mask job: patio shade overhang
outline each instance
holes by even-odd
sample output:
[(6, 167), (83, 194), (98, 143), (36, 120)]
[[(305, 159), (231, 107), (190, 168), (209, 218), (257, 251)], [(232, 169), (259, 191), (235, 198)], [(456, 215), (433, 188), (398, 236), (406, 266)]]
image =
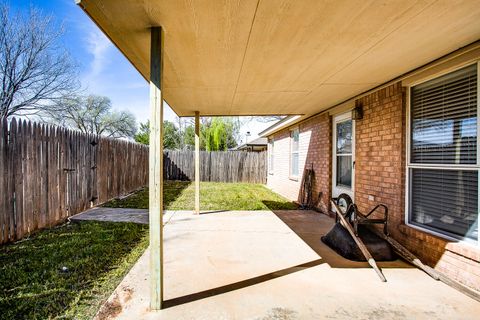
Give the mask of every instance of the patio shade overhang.
[(162, 26), (165, 36), (163, 97), (179, 116), (194, 116), (196, 110), (202, 115), (253, 115), (292, 114), (308, 116), (322, 111), (480, 39), (480, 7), (475, 0), (455, 1), (359, 1), (351, 0), (339, 1), (297, 0), (191, 1), (75, 0), (146, 79), (150, 80), (150, 30), (152, 26)]

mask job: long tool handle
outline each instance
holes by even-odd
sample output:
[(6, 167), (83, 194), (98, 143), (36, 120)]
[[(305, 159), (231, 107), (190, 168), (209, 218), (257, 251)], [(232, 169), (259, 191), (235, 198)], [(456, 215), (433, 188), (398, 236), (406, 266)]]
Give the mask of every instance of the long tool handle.
[(331, 200), (331, 202), (334, 206), (337, 212), (338, 217), (339, 217), (342, 224), (347, 230), (350, 234), (356, 243), (367, 260), (368, 264), (373, 268), (381, 280), (381, 281), (385, 282), (387, 281), (385, 277), (377, 265), (375, 261), (370, 253), (367, 248), (362, 241), (354, 232), (352, 227), (341, 213), (341, 211), (337, 204), (336, 205), (335, 201)]

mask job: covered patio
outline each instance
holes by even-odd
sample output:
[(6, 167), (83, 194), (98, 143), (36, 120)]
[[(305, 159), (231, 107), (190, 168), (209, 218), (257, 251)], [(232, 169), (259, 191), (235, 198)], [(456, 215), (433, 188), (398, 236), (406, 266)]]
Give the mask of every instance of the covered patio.
[[(438, 71), (428, 63), (443, 57), (442, 63), (454, 62), (462, 53), (469, 62), (478, 50), (480, 8), (475, 1), (442, 2), (394, 1), (258, 1), (122, 1), (75, 0), (150, 84), (150, 150), (149, 201), (150, 249), (120, 286), (119, 295), (106, 312), (122, 318), (139, 318), (158, 317), (175, 319), (194, 318), (214, 319), (375, 318), (468, 318), (480, 312), (478, 303), (403, 263), (380, 264), (388, 282), (381, 284), (367, 264), (350, 262), (340, 258), (321, 243), (320, 238), (333, 224), (328, 217), (306, 212), (262, 212), (221, 212), (199, 215), (199, 120), (200, 116), (291, 115), (281, 126), (287, 127), (326, 111), (351, 112), (356, 98), (380, 89), (392, 91), (389, 86), (421, 72), (426, 78)], [(196, 195), (194, 212), (170, 215), (164, 232), (162, 221), (163, 216), (163, 106), (165, 100), (179, 116), (195, 117), (195, 175)]]
[(149, 249), (140, 259), (97, 315), (97, 319), (411, 319), (475, 319), (480, 311), (479, 303), (400, 260), (380, 264), (388, 282), (382, 283), (367, 263), (353, 262), (342, 258), (322, 243), (320, 237), (330, 229), (334, 220), (326, 216), (310, 211), (290, 211), (238, 211), (216, 212), (194, 215), (190, 212), (167, 212), (164, 219), (164, 297), (163, 310), (154, 312), (149, 309)]

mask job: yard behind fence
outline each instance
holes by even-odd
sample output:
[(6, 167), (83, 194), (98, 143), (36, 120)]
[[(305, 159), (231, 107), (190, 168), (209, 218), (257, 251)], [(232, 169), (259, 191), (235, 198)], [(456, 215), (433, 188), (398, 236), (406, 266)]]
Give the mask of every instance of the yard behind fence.
[(100, 137), (81, 133), (63, 128), (14, 119), (8, 124), (6, 119), (0, 119), (0, 244), (18, 239), (37, 229), (54, 225), (68, 217), (83, 211), (93, 204), (101, 203), (144, 186), (148, 183), (148, 147), (126, 141)]

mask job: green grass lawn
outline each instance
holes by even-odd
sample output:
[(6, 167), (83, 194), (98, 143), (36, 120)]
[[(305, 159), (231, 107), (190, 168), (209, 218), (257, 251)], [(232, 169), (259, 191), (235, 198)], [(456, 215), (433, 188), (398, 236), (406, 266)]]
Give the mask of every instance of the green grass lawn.
[[(144, 251), (148, 245), (148, 226), (128, 223), (82, 222), (66, 224), (55, 228), (40, 231), (29, 238), (0, 248), (0, 319), (91, 319), (101, 305), (108, 297)], [(61, 270), (64, 266), (68, 270)]]
[[(296, 209), (298, 207), (294, 203), (273, 192), (261, 184), (238, 183), (200, 182), (200, 210), (282, 210)], [(194, 210), (194, 183), (190, 182), (174, 181), (165, 181), (164, 186), (164, 205), (167, 210)], [(134, 208), (148, 208), (148, 189), (143, 189), (126, 198), (109, 202), (104, 206), (111, 207)]]

